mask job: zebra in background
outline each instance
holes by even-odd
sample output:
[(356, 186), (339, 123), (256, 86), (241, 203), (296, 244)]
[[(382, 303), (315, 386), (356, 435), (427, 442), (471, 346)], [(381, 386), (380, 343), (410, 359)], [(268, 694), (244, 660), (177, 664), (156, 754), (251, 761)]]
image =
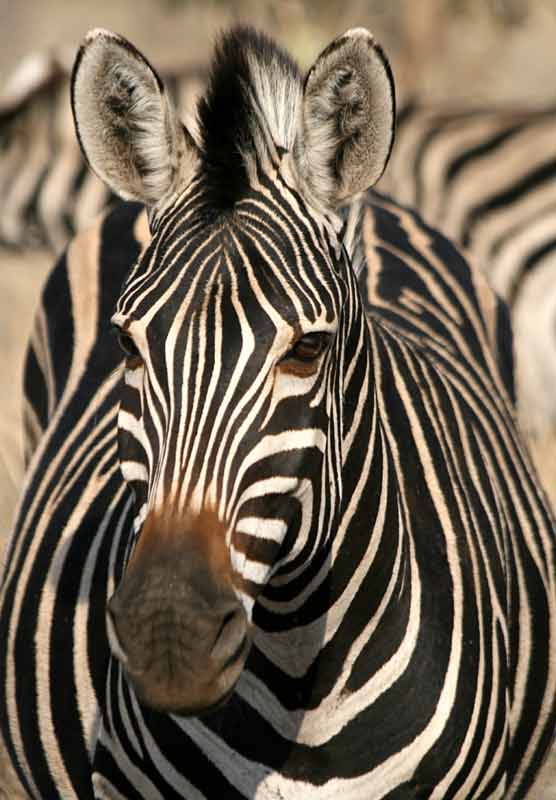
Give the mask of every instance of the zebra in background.
[(491, 284), (513, 309), (516, 304), (523, 284), (529, 274), (542, 266), (556, 244), (556, 158), (552, 158), (556, 128), (556, 108), (531, 110), (451, 108), (411, 101), (398, 114), (396, 150), (380, 186), (401, 202), (419, 209), (424, 217), (440, 227), (444, 233), (468, 249), (487, 271)]
[(556, 496), (556, 283), (556, 108), (533, 110), (466, 110), (416, 102), (406, 106), (397, 118), (397, 146), (380, 187), (400, 201), (417, 208), (426, 220), (461, 245), (486, 273), (492, 286), (509, 305), (515, 337), (517, 394), (520, 427), (527, 433), (543, 483), (554, 503)]
[[(223, 37), (216, 50), (207, 92), (200, 105), (198, 144), (180, 122), (159, 75), (129, 42), (104, 30), (91, 31), (78, 54), (71, 88), (77, 131), (88, 161), (116, 194), (147, 206), (149, 232), (141, 204), (125, 202), (71, 243), (47, 283), (40, 317), (47, 333), (53, 380), (49, 391), (37, 359), (27, 390), (45, 431), (36, 447), (5, 563), (0, 600), (0, 729), (26, 792), (35, 798), (400, 798), (524, 798), (554, 738), (556, 718), (554, 526), (514, 424), (510, 330), (505, 309), (452, 245), (409, 211), (365, 189), (378, 180), (390, 155), (394, 125), (394, 88), (387, 60), (368, 32), (356, 28), (330, 43), (303, 79), (291, 58), (263, 35), (238, 27)], [(112, 318), (125, 364), (108, 324)]]
[[(25, 248), (48, 247), (58, 254), (77, 230), (82, 230), (92, 223), (96, 216), (115, 201), (107, 187), (87, 168), (76, 139), (70, 103), (70, 80), (74, 51), (70, 48), (62, 48), (58, 51), (32, 54), (20, 64), (3, 89), (0, 99), (0, 193), (4, 210), (0, 218), (0, 245)], [(188, 129), (195, 134), (196, 124), (194, 111), (196, 100), (206, 81), (205, 68), (200, 65), (192, 65), (164, 75), (165, 82)]]

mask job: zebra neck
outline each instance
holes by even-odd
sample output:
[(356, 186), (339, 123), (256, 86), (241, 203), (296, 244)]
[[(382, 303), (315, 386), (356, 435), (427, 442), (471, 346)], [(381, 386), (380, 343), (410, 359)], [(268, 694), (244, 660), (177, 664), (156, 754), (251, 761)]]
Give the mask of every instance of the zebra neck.
[[(253, 635), (254, 653), (249, 663), (250, 669), (240, 683), (246, 697), (257, 696), (261, 674), (266, 685), (287, 684), (293, 695), (305, 698), (309, 705), (322, 702), (331, 693), (339, 703), (343, 692), (366, 681), (375, 670), (397, 669), (396, 664), (388, 664), (390, 647), (383, 644), (386, 638), (396, 649), (411, 629), (418, 627), (419, 602), (415, 563), (410, 543), (408, 515), (404, 505), (398, 455), (394, 451), (387, 423), (382, 417), (379, 382), (375, 383), (379, 370), (374, 362), (366, 322), (362, 337), (354, 337), (360, 346), (351, 350), (353, 359), (344, 373), (343, 431), (339, 475), (333, 467), (323, 477), (324, 486), (329, 487), (330, 479), (340, 481), (327, 508), (328, 496), (324, 496), (322, 509), (313, 509), (314, 516), (322, 518), (330, 513), (327, 534), (315, 548), (314, 559), (296, 579), (276, 587), (271, 599), (266, 596), (259, 598)], [(377, 654), (370, 658), (369, 649)], [(283, 590), (283, 599), (276, 593)]]

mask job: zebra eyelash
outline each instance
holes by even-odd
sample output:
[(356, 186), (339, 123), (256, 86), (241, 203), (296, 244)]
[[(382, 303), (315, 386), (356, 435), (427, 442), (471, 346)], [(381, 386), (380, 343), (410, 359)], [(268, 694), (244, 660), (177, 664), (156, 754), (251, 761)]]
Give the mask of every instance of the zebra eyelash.
[(319, 363), (322, 357), (328, 349), (332, 340), (332, 336), (329, 332), (321, 331), (315, 331), (303, 335), (296, 340), (292, 346), (279, 362), (279, 366), (281, 371), (302, 377), (309, 377), (315, 374)]
[(292, 358), (304, 362), (312, 362), (319, 358), (328, 348), (331, 339), (331, 335), (326, 332), (312, 332), (304, 335), (296, 341), (286, 356), (286, 358)]

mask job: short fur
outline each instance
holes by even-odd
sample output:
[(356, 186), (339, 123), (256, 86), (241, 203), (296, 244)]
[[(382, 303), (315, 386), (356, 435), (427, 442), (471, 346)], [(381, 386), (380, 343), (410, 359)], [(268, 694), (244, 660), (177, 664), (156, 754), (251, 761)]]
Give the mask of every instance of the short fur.
[(79, 141), (86, 158), (94, 171), (124, 199), (139, 199), (151, 205), (172, 193), (185, 177), (179, 170), (185, 170), (188, 178), (191, 172), (186, 150), (191, 154), (195, 151), (190, 136), (184, 133), (173, 106), (165, 92), (163, 83), (145, 58), (125, 39), (102, 29), (97, 29), (89, 33), (77, 56), (72, 79), (72, 105)]

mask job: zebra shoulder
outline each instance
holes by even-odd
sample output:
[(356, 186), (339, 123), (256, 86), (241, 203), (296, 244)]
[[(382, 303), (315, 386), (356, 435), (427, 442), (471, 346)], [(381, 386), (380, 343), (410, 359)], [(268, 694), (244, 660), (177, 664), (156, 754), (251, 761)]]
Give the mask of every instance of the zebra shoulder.
[(430, 227), (417, 212), (371, 190), (367, 195), (362, 207), (359, 238), (362, 265), (359, 271), (359, 280), (368, 311), (427, 349), (434, 358), (438, 358), (438, 347), (454, 355), (457, 363), (472, 363), (489, 385), (494, 384), (510, 407), (515, 410), (516, 402), (513, 335), (509, 312), (505, 303), (492, 289), (478, 265), (454, 243), (439, 231)]
[(87, 229), (75, 236), (54, 266), (43, 289), (27, 350), (24, 371), (24, 455), (28, 464), (56, 410), (62, 402), (65, 394), (75, 392), (82, 378), (92, 354), (106, 353), (104, 371), (113, 369), (121, 358), (121, 352), (114, 342), (107, 347), (107, 338), (110, 334), (110, 318), (121, 286), (131, 266), (150, 238), (146, 215), (139, 204), (121, 203), (108, 213), (101, 216)]

